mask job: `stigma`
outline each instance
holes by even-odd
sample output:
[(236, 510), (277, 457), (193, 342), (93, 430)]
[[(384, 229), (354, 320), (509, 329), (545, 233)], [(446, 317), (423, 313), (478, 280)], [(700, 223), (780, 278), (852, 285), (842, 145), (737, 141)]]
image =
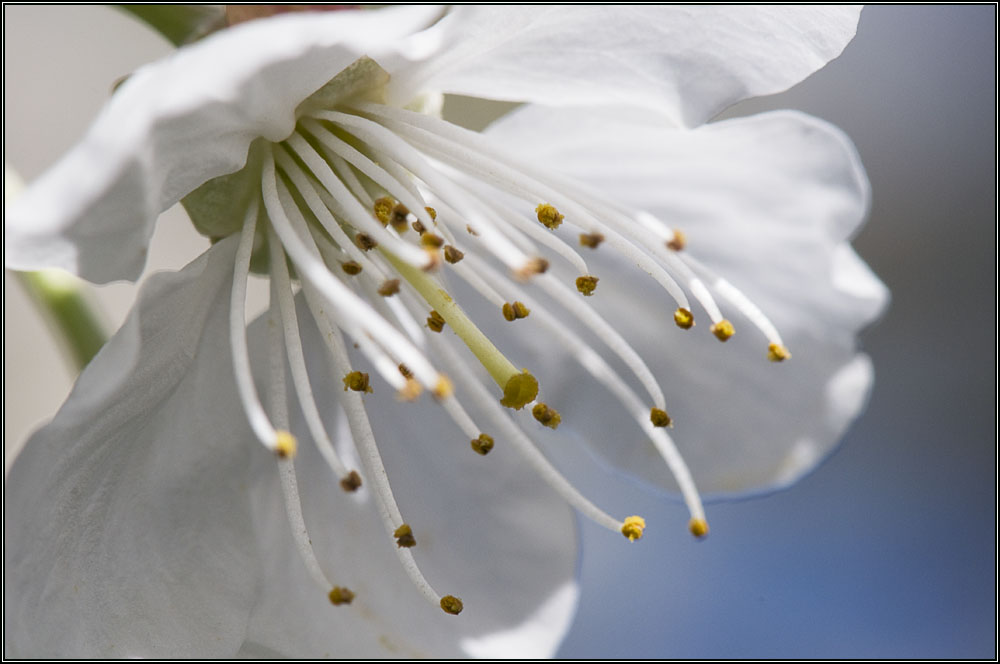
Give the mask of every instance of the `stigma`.
[[(423, 399), (454, 422), (459, 448), (489, 464), (494, 449), (508, 447), (582, 515), (633, 542), (641, 538), (647, 525), (640, 515), (620, 519), (609, 515), (562, 475), (536, 443), (574, 419), (551, 394), (542, 400), (546, 376), (521, 366), (530, 358), (508, 357), (491, 332), (508, 322), (537, 348), (541, 340), (567, 352), (630, 415), (676, 482), (690, 515), (689, 532), (703, 538), (709, 530), (697, 485), (668, 430), (674, 426), (664, 391), (643, 358), (591, 304), (616, 295), (603, 287), (578, 249), (616, 253), (660, 285), (663, 299), (648, 305), (668, 307), (677, 327), (662, 335), (710, 334), (725, 342), (736, 332), (722, 309), (736, 312), (763, 334), (769, 360), (779, 363), (792, 357), (771, 322), (742, 292), (698, 262), (697, 236), (667, 226), (648, 213), (621, 208), (578, 186), (495, 148), (485, 138), (429, 116), (368, 101), (377, 95), (355, 94), (325, 105), (305, 104), (293, 134), (278, 143), (255, 142), (252, 160), (261, 189), (246, 211), (240, 232), (230, 307), (230, 333), (237, 388), (253, 435), (278, 458), (284, 498), (302, 559), (333, 606), (349, 606), (355, 598), (350, 577), (334, 583), (321, 570), (302, 521), (294, 471), (296, 440), (287, 430), (287, 412), (260, 404), (249, 367), (245, 314), (246, 279), (252, 264), (271, 278), (274, 357), (284, 357), (307, 430), (343, 491), (371, 487), (388, 541), (417, 591), (446, 613), (458, 616), (465, 606), (455, 595), (441, 594), (425, 579), (414, 557), (420, 524), (406, 521), (392, 491), (366, 409), (366, 397), (386, 386), (406, 403)], [(330, 372), (342, 380), (341, 400), (361, 467), (352, 469), (332, 446), (309, 382), (293, 298), (295, 281), (326, 346)], [(493, 315), (473, 318), (457, 294), (489, 304)], [(694, 331), (696, 303), (710, 324)], [(272, 379), (273, 392), (287, 390), (283, 376)], [(604, 359), (612, 354), (629, 377)], [(678, 413), (677, 431), (683, 431), (683, 413)]]

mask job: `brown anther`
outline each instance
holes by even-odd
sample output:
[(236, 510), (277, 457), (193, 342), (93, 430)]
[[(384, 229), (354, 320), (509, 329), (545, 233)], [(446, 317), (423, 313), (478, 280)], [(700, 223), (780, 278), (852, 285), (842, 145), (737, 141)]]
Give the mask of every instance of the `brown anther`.
[(377, 290), (378, 294), (384, 297), (389, 297), (400, 292), (400, 281), (397, 279), (388, 279), (381, 284)]
[(374, 202), (373, 207), (373, 213), (377, 220), (385, 227), (391, 219), (394, 202), (391, 198), (385, 197), (381, 197)]
[(432, 221), (436, 221), (437, 215), (437, 214), (436, 210), (432, 207), (425, 207), (425, 211), (427, 212), (430, 217)]
[(461, 613), (464, 607), (462, 602), (458, 597), (447, 595), (441, 598), (440, 603), (442, 610), (451, 615), (457, 615)]
[(551, 230), (558, 228), (565, 216), (560, 214), (555, 207), (547, 203), (543, 203), (536, 207), (536, 213), (538, 221)]
[(362, 272), (362, 265), (354, 261), (348, 261), (341, 263), (342, 270), (349, 275), (354, 276)]
[(436, 249), (442, 247), (445, 241), (440, 235), (428, 232), (421, 235), (421, 242), (422, 246)]
[(411, 225), (414, 231), (421, 235), (427, 231), (425, 227), (420, 220), (415, 220)]
[(725, 319), (723, 319), (711, 326), (710, 330), (720, 341), (725, 342), (734, 335), (735, 331), (731, 322)]
[(561, 422), (561, 416), (556, 410), (543, 403), (538, 403), (533, 407), (532, 412), (533, 417), (539, 422), (544, 425), (555, 430)]
[(666, 411), (655, 407), (652, 407), (650, 414), (650, 420), (655, 427), (668, 427), (672, 426), (672, 420), (669, 416)]
[(695, 325), (692, 312), (686, 308), (680, 307), (674, 313), (674, 318), (676, 325), (682, 329), (689, 329)]
[(471, 439), (471, 448), (477, 453), (484, 456), (492, 450), (494, 446), (494, 441), (492, 437), (486, 434), (480, 434), (477, 439)]
[(448, 245), (444, 247), (443, 253), (446, 261), (452, 264), (456, 264), (464, 258), (464, 253), (452, 245)]
[(389, 218), (389, 222), (396, 231), (401, 235), (407, 230), (407, 218), (409, 214), (409, 210), (401, 203), (397, 203), (392, 209)]
[(409, 548), (415, 546), (416, 542), (411, 528), (409, 525), (404, 523), (394, 531), (393, 535), (399, 548)]
[(502, 314), (507, 321), (512, 321), (525, 318), (530, 314), (530, 310), (521, 301), (516, 301), (512, 303), (505, 303), (502, 307)]
[(344, 387), (344, 391), (350, 390), (358, 392), (369, 393), (374, 392), (369, 383), (369, 374), (358, 371), (352, 371), (343, 378)]
[(355, 596), (355, 593), (345, 587), (334, 586), (328, 595), (330, 601), (333, 605), (338, 606), (351, 603)]
[(545, 258), (536, 257), (531, 259), (521, 267), (515, 271), (515, 276), (522, 281), (526, 281), (536, 274), (545, 273), (550, 265)]
[(435, 310), (432, 310), (428, 318), (426, 319), (427, 325), (432, 331), (440, 333), (443, 329), (445, 322), (444, 318)]
[(666, 246), (670, 249), (678, 252), (684, 249), (686, 245), (686, 235), (681, 231), (677, 229), (673, 229), (673, 238), (666, 242)]
[(594, 249), (596, 249), (605, 239), (602, 233), (594, 232), (596, 233), (583, 233), (579, 235), (579, 241), (582, 246)]
[(406, 378), (413, 378), (413, 373), (405, 364), (401, 363), (398, 365), (398, 369), (402, 375)]
[(466, 229), (469, 234), (474, 236), (478, 236), (480, 234), (470, 225), (466, 225)]
[(576, 286), (579, 292), (585, 296), (591, 296), (596, 289), (599, 278), (591, 275), (587, 275), (576, 278)]
[(358, 247), (364, 251), (369, 251), (378, 246), (378, 242), (373, 238), (367, 234), (362, 232), (360, 232), (355, 235), (355, 242)]
[(353, 470), (340, 480), (340, 487), (346, 492), (351, 493), (357, 491), (362, 485), (362, 479), (358, 472)]

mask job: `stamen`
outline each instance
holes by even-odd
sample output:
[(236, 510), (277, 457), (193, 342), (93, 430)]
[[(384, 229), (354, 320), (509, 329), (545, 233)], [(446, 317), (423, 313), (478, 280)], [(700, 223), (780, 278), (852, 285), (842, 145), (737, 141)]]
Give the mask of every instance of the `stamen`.
[(725, 319), (724, 319), (711, 326), (710, 330), (720, 341), (725, 342), (735, 334), (734, 328), (731, 322)]
[(632, 542), (642, 537), (646, 525), (644, 519), (639, 516), (631, 516), (626, 518), (621, 529), (622, 534)]
[(695, 537), (700, 538), (704, 537), (708, 534), (709, 530), (708, 524), (704, 518), (692, 518), (689, 523), (689, 530)]
[(347, 274), (351, 276), (355, 276), (361, 273), (363, 269), (360, 263), (352, 260), (341, 263), (341, 267), (343, 271)]
[(440, 607), (447, 613), (453, 615), (459, 615), (462, 611), (464, 607), (462, 601), (458, 598), (451, 595), (443, 596), (440, 602)]
[(355, 593), (344, 587), (336, 586), (329, 592), (328, 596), (331, 603), (335, 606), (339, 606), (345, 604), (350, 604), (355, 597)]
[(445, 320), (436, 310), (432, 310), (427, 319), (427, 325), (430, 330), (438, 333), (442, 332), (443, 328), (445, 324)]
[(550, 230), (554, 230), (560, 226), (565, 216), (560, 214), (555, 207), (547, 203), (543, 203), (536, 207), (537, 220)]
[(464, 258), (464, 253), (462, 252), (452, 245), (447, 245), (444, 249), (445, 260), (452, 264), (456, 264)]
[(654, 427), (668, 427), (672, 426), (672, 421), (666, 411), (658, 408), (653, 407), (650, 412), (650, 420)]
[(595, 276), (587, 275), (576, 278), (576, 286), (578, 291), (585, 296), (591, 296), (596, 289), (599, 279)]
[(604, 236), (600, 233), (583, 233), (579, 235), (579, 240), (581, 245), (592, 249), (597, 249), (604, 240)]
[(674, 314), (674, 320), (677, 326), (683, 329), (689, 329), (695, 325), (692, 313), (688, 309), (678, 308)]
[(364, 393), (372, 393), (373, 389), (370, 384), (369, 374), (358, 371), (352, 371), (343, 378), (344, 387), (344, 391), (351, 390)]
[(410, 548), (416, 546), (416, 541), (411, 528), (409, 525), (404, 523), (393, 531), (393, 537), (396, 538), (397, 547)]
[(480, 434), (479, 436), (471, 440), (471, 448), (477, 453), (484, 456), (488, 454), (494, 447), (494, 441), (492, 437), (486, 434)]
[(505, 319), (511, 322), (515, 320), (525, 318), (530, 314), (530, 310), (521, 301), (516, 301), (512, 303), (504, 303), (502, 307), (502, 313)]
[(533, 417), (540, 423), (555, 430), (561, 422), (561, 416), (556, 410), (543, 403), (537, 403), (532, 410)]
[(768, 348), (768, 359), (773, 362), (781, 362), (791, 357), (790, 353), (786, 347), (771, 343)]

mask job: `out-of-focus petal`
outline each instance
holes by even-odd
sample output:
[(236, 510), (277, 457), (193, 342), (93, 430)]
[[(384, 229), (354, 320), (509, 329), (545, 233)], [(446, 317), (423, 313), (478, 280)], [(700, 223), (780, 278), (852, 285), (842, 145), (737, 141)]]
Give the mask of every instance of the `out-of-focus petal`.
[[(428, 581), (440, 592), (460, 596), (466, 607), (460, 616), (447, 615), (428, 604), (407, 579), (376, 512), (373, 495), (364, 485), (356, 494), (345, 494), (313, 445), (302, 422), (293, 419), (293, 431), (301, 441), (295, 463), (305, 520), (316, 555), (332, 582), (348, 587), (357, 594), (351, 606), (334, 607), (310, 580), (293, 547), (273, 461), (265, 459), (255, 470), (254, 511), (264, 569), (261, 586), (242, 655), (277, 653), (295, 657), (552, 657), (575, 612), (578, 592), (575, 579), (577, 539), (573, 514), (562, 499), (534, 474), (501, 437), (488, 457), (479, 455), (434, 402), (400, 403), (385, 384), (364, 398), (394, 494), (418, 541), (413, 553)], [(300, 318), (312, 383), (336, 445), (346, 459), (353, 457), (350, 433), (336, 403), (344, 392), (341, 377), (331, 375), (323, 358), (323, 342), (300, 301)]]
[(13, 466), (5, 486), (5, 648), (8, 655), (23, 657), (215, 657), (231, 655), (243, 640), (260, 566), (253, 538), (253, 521), (246, 497), (251, 438), (232, 389), (219, 389), (222, 381), (232, 381), (227, 339), (227, 303), (236, 239), (222, 241), (180, 273), (152, 277), (126, 324), (86, 368), (65, 405), (51, 422), (31, 437)]
[[(734, 322), (738, 334), (723, 346), (709, 333), (707, 316), (695, 306), (696, 328), (682, 332), (672, 322), (673, 302), (652, 283), (602, 249), (586, 257), (602, 283), (591, 302), (630, 339), (661, 380), (675, 424), (673, 434), (702, 491), (727, 493), (790, 483), (822, 460), (863, 406), (871, 381), (871, 365), (855, 351), (855, 334), (883, 310), (888, 291), (846, 244), (868, 211), (868, 183), (852, 145), (836, 128), (799, 113), (783, 112), (713, 124), (693, 131), (663, 128), (646, 115), (607, 112), (556, 114), (528, 107), (490, 129), (496, 140), (512, 150), (529, 150), (536, 159), (578, 179), (621, 204), (646, 210), (687, 234), (687, 252), (739, 288), (773, 320), (793, 355), (781, 365), (767, 362), (765, 337), (731, 307), (722, 304), (724, 314)], [(587, 436), (615, 465), (661, 485), (666, 474), (634, 425), (600, 408), (601, 418), (580, 419)], [(572, 373), (563, 379), (575, 394), (563, 417), (565, 424), (598, 410), (594, 404), (609, 398), (596, 385), (583, 397), (579, 386), (589, 382)]]
[(487, 98), (526, 101), (548, 105), (632, 105), (658, 110), (678, 124), (697, 126), (740, 99), (779, 92), (801, 81), (839, 55), (855, 34), (860, 7), (718, 6), (587, 6), (460, 6), (422, 37), (426, 50), (441, 49), (431, 58), (418, 60), (394, 77), (395, 102), (405, 102), (420, 88)]
[(96, 283), (137, 278), (144, 267), (147, 245), (157, 216), (207, 180), (239, 170), (246, 162), (248, 146), (257, 137), (282, 140), (294, 129), (296, 107), (363, 54), (381, 58), (389, 66), (408, 48), (405, 37), (433, 22), (442, 10), (432, 7), (405, 7), (391, 10), (290, 15), (230, 28), (135, 72), (110, 101), (81, 143), (5, 212), (5, 263), (12, 270), (59, 266)]

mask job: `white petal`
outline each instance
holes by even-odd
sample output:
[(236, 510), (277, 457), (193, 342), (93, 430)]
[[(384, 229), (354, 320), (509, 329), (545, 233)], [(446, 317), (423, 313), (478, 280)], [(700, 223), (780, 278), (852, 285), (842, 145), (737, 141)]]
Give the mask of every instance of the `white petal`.
[(384, 58), (388, 65), (406, 48), (405, 36), (429, 24), (441, 11), (431, 7), (409, 7), (388, 11), (339, 12), (287, 16), (252, 22), (220, 33), (135, 72), (110, 101), (82, 142), (6, 211), (5, 262), (10, 269), (61, 267), (97, 283), (138, 277), (145, 262), (146, 246), (158, 214), (211, 178), (239, 170), (246, 161), (250, 141), (260, 136), (281, 141), (293, 130), (296, 106), (363, 54)]
[(419, 88), (497, 99), (529, 101), (549, 105), (637, 105), (660, 110), (676, 122), (691, 126), (698, 125), (738, 100), (785, 90), (836, 58), (855, 33), (860, 7), (721, 6), (587, 6), (461, 6), (423, 36), (428, 48), (439, 48), (443, 51), (395, 74), (393, 84), (398, 90), (396, 101), (404, 102)]
[[(305, 519), (316, 554), (332, 582), (346, 586), (358, 594), (351, 606), (333, 607), (309, 579), (294, 553), (273, 467), (258, 473), (267, 480), (254, 486), (255, 507), (265, 568), (260, 595), (242, 655), (280, 653), (295, 657), (550, 657), (564, 636), (577, 606), (575, 519), (563, 500), (538, 479), (499, 436), (494, 450), (486, 458), (473, 453), (467, 439), (434, 402), (410, 404), (397, 402), (393, 390), (376, 382), (374, 393), (365, 397), (383, 461), (405, 521), (413, 527), (418, 544), (412, 551), (426, 578), (440, 593), (460, 596), (466, 607), (460, 616), (447, 615), (427, 603), (405, 575), (376, 514), (373, 500), (364, 487), (356, 494), (345, 494), (310, 442), (300, 415), (292, 430), (301, 439), (296, 464)], [(344, 392), (341, 377), (326, 371), (319, 334), (312, 323), (303, 319), (303, 340), (314, 388), (330, 432), (341, 450), (351, 442), (338, 414), (336, 394)]]
[[(620, 204), (645, 209), (688, 235), (688, 252), (739, 288), (772, 319), (793, 354), (792, 360), (776, 365), (765, 361), (766, 340), (730, 307), (722, 310), (736, 325), (737, 335), (723, 346), (709, 333), (707, 317), (696, 309), (697, 326), (688, 332), (676, 329), (669, 300), (647, 277), (598, 250), (590, 260), (591, 270), (601, 278), (601, 287), (591, 300), (631, 341), (661, 379), (675, 426), (673, 433), (703, 492), (730, 492), (785, 484), (800, 476), (826, 455), (862, 407), (872, 378), (869, 363), (855, 353), (855, 335), (885, 307), (888, 292), (845, 243), (868, 212), (868, 184), (852, 145), (839, 131), (823, 122), (797, 113), (776, 113), (705, 126), (695, 131), (665, 129), (634, 115), (625, 120), (617, 113), (558, 114), (528, 107), (490, 130), (501, 143), (514, 151), (530, 151), (536, 159), (581, 180)], [(650, 449), (638, 432), (621, 445), (609, 445), (631, 429), (608, 408), (579, 429), (598, 442), (613, 464), (658, 483), (663, 476)], [(570, 374), (564, 384), (572, 386), (581, 417), (605, 396)], [(564, 408), (564, 423), (572, 423), (572, 408)]]
[(232, 389), (220, 389), (222, 383), (231, 382), (227, 347), (227, 300), (236, 239), (221, 242), (181, 272), (151, 278), (126, 325), (91, 362), (55, 419), (32, 436), (13, 466), (5, 487), (5, 654), (21, 657), (216, 657), (234, 653), (243, 638), (258, 569), (249, 506), (244, 497), (248, 464), (247, 425), (231, 416), (239, 409)]

